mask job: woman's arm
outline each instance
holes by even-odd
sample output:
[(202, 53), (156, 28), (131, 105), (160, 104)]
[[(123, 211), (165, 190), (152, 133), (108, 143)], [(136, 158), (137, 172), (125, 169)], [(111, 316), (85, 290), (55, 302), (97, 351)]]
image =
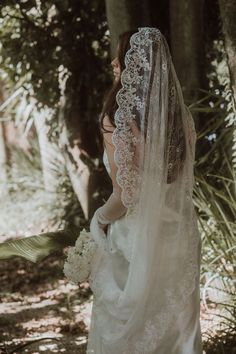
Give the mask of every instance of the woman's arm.
[(111, 176), (113, 189), (112, 193), (104, 205), (96, 210), (96, 213), (100, 227), (104, 229), (106, 225), (111, 223), (122, 216), (126, 213), (127, 209), (124, 205), (121, 200), (121, 188), (118, 184), (116, 180), (117, 167), (114, 161), (114, 155), (115, 147), (112, 142), (112, 133), (115, 128), (111, 124), (107, 115), (104, 119), (104, 126), (106, 130), (110, 131), (108, 132), (103, 131), (104, 144), (105, 146), (111, 171)]

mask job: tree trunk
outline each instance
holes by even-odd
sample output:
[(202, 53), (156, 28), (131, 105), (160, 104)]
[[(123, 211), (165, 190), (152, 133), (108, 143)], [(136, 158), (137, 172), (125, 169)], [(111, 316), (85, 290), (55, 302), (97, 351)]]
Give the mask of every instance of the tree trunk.
[(141, 26), (148, 26), (150, 23), (150, 15), (149, 10), (148, 1), (142, 0), (138, 1), (132, 0), (119, 0), (121, 1), (113, 0), (106, 0), (106, 8), (108, 23), (111, 35), (111, 52), (112, 58), (115, 54), (119, 35), (123, 32), (129, 30), (134, 29)]
[[(70, 178), (73, 189), (79, 201), (86, 220), (90, 219), (93, 215), (94, 211), (100, 206), (102, 202), (100, 197), (100, 193), (95, 193), (103, 187), (101, 181), (93, 167), (95, 161), (99, 161), (99, 157), (95, 158), (92, 158), (95, 142), (91, 140), (83, 134), (83, 128), (79, 119), (79, 110), (75, 100), (72, 108), (68, 96), (62, 95), (58, 114), (59, 120), (59, 127), (60, 133), (59, 142), (60, 148), (65, 160), (66, 168)], [(70, 119), (65, 118), (69, 111), (70, 115)]]
[(170, 18), (169, 1), (163, 0), (149, 0), (150, 23), (150, 25), (159, 29), (165, 37), (168, 43), (170, 42)]
[(43, 175), (44, 183), (45, 190), (51, 193), (58, 193), (58, 179), (65, 169), (65, 162), (60, 150), (58, 146), (54, 143), (50, 141), (49, 136), (49, 126), (47, 120), (50, 119), (50, 115), (52, 115), (52, 112), (43, 110), (42, 112), (35, 113), (35, 119), (34, 121), (37, 133), (40, 150), (41, 159)]
[[(4, 122), (0, 122), (0, 199), (8, 194), (7, 181), (7, 167), (6, 169), (7, 163), (7, 157), (6, 142), (5, 129)], [(4, 99), (2, 88), (0, 88), (0, 105), (3, 103)], [(1, 115), (0, 118), (4, 118)]]
[(111, 181), (105, 179), (105, 174), (104, 167), (98, 165), (96, 168), (96, 161), (99, 165), (99, 158), (97, 158), (95, 162), (86, 152), (81, 149), (76, 141), (69, 142), (68, 135), (69, 135), (65, 124), (63, 123), (60, 136), (60, 146), (64, 156), (67, 170), (72, 186), (81, 206), (85, 219), (88, 220), (92, 217), (96, 209), (101, 206), (104, 202), (101, 197), (107, 198), (107, 197), (111, 191)]
[(183, 92), (187, 104), (191, 103), (199, 97), (198, 89), (203, 87), (205, 73), (204, 72), (204, 49), (203, 26), (203, 0), (170, 0), (170, 21), (171, 43), (171, 49), (173, 60), (176, 70)]
[(0, 123), (0, 198), (1, 198), (8, 194), (7, 181), (7, 168), (6, 170), (7, 158), (5, 142), (4, 126), (3, 124), (5, 123)]
[(230, 80), (234, 98), (234, 110), (236, 113), (236, 20), (235, 22), (236, 16), (236, 0), (219, 0), (221, 18), (222, 22), (223, 30), (225, 41), (225, 47), (226, 51), (230, 75)]
[(89, 211), (91, 207), (89, 202), (90, 198), (89, 189), (88, 184), (89, 186), (90, 171), (88, 167), (81, 158), (81, 152), (76, 143), (72, 143), (68, 137), (69, 135), (65, 123), (63, 106), (59, 113), (59, 126), (60, 134), (58, 144), (51, 142), (49, 138), (49, 128), (48, 119), (50, 122), (50, 115), (53, 115), (51, 111), (36, 114), (35, 123), (40, 149), (43, 174), (45, 190), (51, 193), (60, 193), (58, 189), (59, 185), (58, 180), (61, 175), (68, 173), (73, 189), (77, 197), (86, 220), (90, 217), (92, 212)]
[(89, 215), (88, 208), (89, 210), (88, 193), (88, 187), (90, 172), (88, 167), (81, 159), (81, 153), (77, 145), (71, 147), (68, 140), (68, 132), (64, 123), (60, 136), (60, 146), (63, 152), (63, 155), (65, 159), (67, 171), (69, 175), (72, 186), (77, 197), (79, 201), (85, 217), (87, 220)]

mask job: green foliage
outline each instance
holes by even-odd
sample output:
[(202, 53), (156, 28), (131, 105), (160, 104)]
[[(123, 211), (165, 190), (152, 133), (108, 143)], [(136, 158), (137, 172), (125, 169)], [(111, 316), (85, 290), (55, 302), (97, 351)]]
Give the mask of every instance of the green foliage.
[[(201, 277), (201, 295), (204, 307), (204, 311), (215, 314), (214, 322), (211, 331), (220, 331), (220, 328), (231, 332), (235, 331), (236, 306), (234, 301), (235, 287), (234, 279), (235, 275), (236, 213), (236, 200), (235, 155), (236, 119), (233, 109), (233, 103), (232, 92), (230, 88), (229, 73), (226, 57), (222, 40), (214, 40), (211, 50), (208, 54), (211, 59), (211, 67), (208, 72), (210, 91), (203, 91), (204, 97), (200, 100), (192, 104), (190, 108), (195, 112), (200, 112), (201, 118), (196, 149), (194, 201), (196, 208), (202, 240)], [(215, 334), (209, 341), (209, 352), (212, 346), (212, 352), (223, 353), (220, 349), (212, 344), (215, 340)], [(222, 337), (222, 331), (217, 333)]]
[(61, 115), (67, 127), (69, 141), (72, 146), (76, 143), (92, 157), (98, 157), (101, 141), (98, 126), (98, 115), (101, 110), (104, 93), (110, 83), (109, 74), (109, 59), (108, 52), (109, 44), (104, 0), (90, 1), (60, 0), (36, 1), (32, 0), (15, 2), (10, 0), (0, 2), (0, 60), (1, 66), (13, 83), (17, 83), (24, 78), (24, 87), (27, 91), (27, 95), (35, 98), (38, 109), (46, 106), (55, 109), (54, 121), (50, 123), (59, 128), (58, 116)]
[[(236, 201), (233, 189), (234, 187), (234, 182), (232, 178), (226, 178), (222, 176), (215, 175), (211, 175), (211, 182), (208, 181), (209, 176), (196, 177), (195, 199), (195, 203), (198, 210), (198, 218), (203, 242), (202, 247), (203, 251), (202, 256), (202, 280), (204, 299), (206, 305), (208, 300), (218, 302), (225, 302), (231, 305), (235, 291), (234, 277), (235, 271), (235, 256), (236, 226), (235, 222), (236, 218)], [(218, 183), (222, 188), (214, 187)], [(232, 310), (230, 307), (228, 310)]]
[(234, 303), (235, 286), (234, 279), (235, 270), (236, 217), (236, 204), (235, 171), (233, 160), (233, 152), (235, 127), (232, 121), (232, 106), (228, 95), (218, 89), (207, 93), (206, 97), (195, 105), (194, 109), (205, 113), (209, 119), (202, 130), (198, 132), (197, 153), (197, 157), (195, 167), (195, 176), (194, 201), (198, 214), (198, 218), (202, 239), (201, 285), (202, 291), (202, 298), (206, 309), (213, 306), (219, 308), (219, 322), (222, 322), (222, 318), (228, 328), (235, 328), (236, 323), (235, 321), (236, 307)]
[(33, 236), (16, 239), (12, 241), (8, 241), (0, 244), (0, 260), (4, 260), (12, 258), (18, 256), (35, 263), (40, 261), (50, 254), (56, 251), (61, 250), (65, 247), (73, 245), (78, 237), (81, 230), (79, 229), (70, 229), (58, 230), (57, 232), (53, 232), (45, 233)]
[(80, 88), (80, 92), (93, 97), (92, 103), (96, 102), (95, 95), (99, 96), (104, 83), (104, 72), (107, 61), (108, 40), (106, 34), (107, 28), (103, 1), (55, 1), (48, 1), (36, 2), (32, 0), (16, 2), (14, 1), (2, 1), (0, 7), (0, 17), (1, 65), (13, 81), (17, 82), (19, 78), (29, 74), (28, 81), (32, 84), (34, 97), (44, 105), (53, 106), (57, 105), (60, 97), (60, 88), (59, 75), (61, 80), (65, 69), (71, 78), (71, 84), (68, 84), (67, 90), (73, 89), (74, 84)]
[(45, 191), (42, 172), (40, 155), (37, 143), (33, 139), (30, 142), (31, 147), (30, 151), (26, 152), (18, 148), (11, 147), (11, 154), (12, 164), (9, 170), (7, 187), (9, 192), (4, 198), (4, 208), (1, 209), (0, 228), (0, 233), (4, 238), (12, 236), (21, 236), (32, 235), (32, 233), (38, 233), (43, 230), (48, 230), (52, 231), (61, 228), (84, 225), (83, 215), (77, 198), (74, 193), (69, 179), (67, 175), (60, 174), (58, 178), (58, 193), (50, 193)]

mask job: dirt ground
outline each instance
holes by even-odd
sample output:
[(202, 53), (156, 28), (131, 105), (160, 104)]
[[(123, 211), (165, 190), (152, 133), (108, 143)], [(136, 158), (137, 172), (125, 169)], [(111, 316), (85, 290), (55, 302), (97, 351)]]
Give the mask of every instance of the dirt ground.
[[(64, 254), (59, 253), (47, 258), (38, 264), (34, 264), (18, 258), (10, 261), (0, 261), (0, 353), (4, 354), (25, 353), (35, 354), (44, 353), (50, 353), (85, 354), (92, 306), (92, 293), (87, 283), (77, 286), (70, 283), (66, 280), (62, 271), (64, 259)], [(230, 343), (227, 339), (223, 342), (221, 338), (215, 340), (213, 331), (214, 311), (207, 313), (202, 308), (201, 315), (201, 322), (204, 342), (204, 354), (236, 354), (235, 338), (230, 337)]]
[(23, 260), (19, 258), (9, 261), (1, 261), (0, 266), (0, 353), (29, 353), (33, 354), (42, 353), (85, 353), (86, 351), (88, 329), (90, 324), (90, 320), (92, 301), (92, 293), (86, 282), (79, 287), (71, 284), (67, 282), (62, 271), (64, 255), (60, 254), (49, 257), (37, 265)]

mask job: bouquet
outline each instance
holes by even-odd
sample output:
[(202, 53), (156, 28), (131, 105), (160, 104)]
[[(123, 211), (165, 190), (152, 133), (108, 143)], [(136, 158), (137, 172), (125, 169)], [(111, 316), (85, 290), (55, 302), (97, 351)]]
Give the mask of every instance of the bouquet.
[(76, 242), (74, 247), (69, 247), (67, 258), (65, 262), (63, 271), (65, 275), (71, 282), (78, 283), (83, 282), (88, 280), (90, 274), (92, 261), (97, 248), (97, 243), (91, 238), (91, 233), (83, 229), (80, 234)]

